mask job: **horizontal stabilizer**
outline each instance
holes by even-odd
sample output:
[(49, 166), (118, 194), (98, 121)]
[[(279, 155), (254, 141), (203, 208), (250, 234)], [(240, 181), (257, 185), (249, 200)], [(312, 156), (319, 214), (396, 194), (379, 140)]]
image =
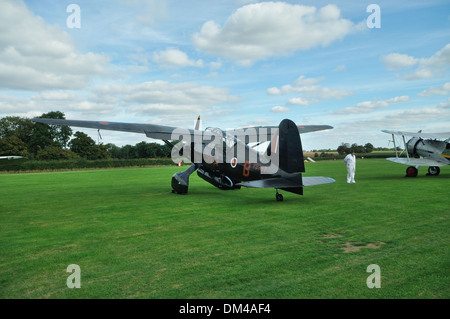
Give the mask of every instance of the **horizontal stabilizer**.
[(448, 162), (435, 160), (434, 159), (416, 158), (404, 158), (390, 157), (392, 158), (387, 158), (385, 159), (396, 163), (414, 166), (444, 166), (448, 165)]
[(334, 179), (327, 177), (303, 177), (303, 186), (312, 186), (324, 184), (334, 183), (335, 181)]
[(297, 187), (302, 186), (294, 181), (283, 178), (279, 177), (281, 178), (273, 178), (244, 182), (238, 184), (236, 185), (252, 188), (286, 188)]

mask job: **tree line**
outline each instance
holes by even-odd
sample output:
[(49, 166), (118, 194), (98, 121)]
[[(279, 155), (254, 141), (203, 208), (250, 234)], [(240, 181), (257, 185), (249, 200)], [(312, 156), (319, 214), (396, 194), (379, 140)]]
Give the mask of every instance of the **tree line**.
[(356, 153), (370, 153), (374, 150), (374, 146), (370, 143), (366, 143), (364, 146), (354, 143), (350, 145), (349, 143), (341, 143), (341, 144), (337, 149), (338, 154), (341, 155), (347, 154), (353, 151)]
[[(151, 143), (141, 142), (133, 146), (127, 145), (119, 147), (111, 143), (105, 145), (101, 143), (97, 144), (93, 139), (83, 132), (78, 131), (74, 133), (70, 127), (66, 126), (48, 125), (46, 124), (33, 122), (29, 119), (23, 117), (13, 116), (8, 116), (0, 119), (0, 156), (6, 156), (13, 155), (26, 157), (30, 159), (41, 160), (63, 160), (81, 158), (89, 160), (106, 159), (110, 158), (117, 159), (158, 158), (171, 156), (171, 149), (169, 146), (156, 143)], [(57, 110), (51, 112), (42, 114), (39, 118), (65, 119), (65, 114)]]
[[(125, 159), (158, 158), (170, 157), (171, 153), (171, 146), (154, 143), (140, 142), (133, 146), (129, 145), (119, 147), (111, 143), (105, 144), (97, 144), (93, 139), (83, 132), (78, 131), (74, 133), (70, 127), (66, 126), (50, 125), (33, 122), (27, 118), (15, 116), (8, 116), (0, 119), (0, 156), (16, 155), (17, 156), (24, 156), (30, 159), (39, 160), (64, 160), (82, 158), (89, 160), (110, 159)], [(352, 149), (355, 153), (370, 153), (375, 150), (384, 150), (386, 149), (376, 148), (370, 143), (363, 145), (342, 143), (337, 149), (339, 155), (349, 154)], [(65, 119), (65, 114), (57, 110), (51, 112), (42, 114), (39, 118)]]

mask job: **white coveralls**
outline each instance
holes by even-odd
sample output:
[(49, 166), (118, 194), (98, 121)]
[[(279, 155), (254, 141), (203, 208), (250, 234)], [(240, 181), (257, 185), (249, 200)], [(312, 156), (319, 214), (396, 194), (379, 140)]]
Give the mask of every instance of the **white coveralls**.
[(344, 159), (345, 164), (346, 162), (347, 170), (347, 183), (355, 183), (355, 178), (354, 180), (355, 175), (356, 163), (356, 157), (350, 153)]

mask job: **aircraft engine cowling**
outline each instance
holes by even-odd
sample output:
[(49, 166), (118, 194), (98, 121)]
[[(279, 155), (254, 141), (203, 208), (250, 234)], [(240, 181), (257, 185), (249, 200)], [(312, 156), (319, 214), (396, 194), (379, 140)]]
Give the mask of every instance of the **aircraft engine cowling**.
[(434, 154), (439, 156), (444, 151), (446, 147), (446, 143), (441, 141), (433, 140), (425, 140), (416, 137), (411, 139), (407, 143), (407, 150), (409, 154), (415, 157), (429, 157)]
[(223, 174), (211, 173), (213, 172), (202, 170), (204, 169), (198, 169), (197, 172), (198, 176), (220, 189), (225, 190), (229, 190), (241, 188), (239, 186), (235, 186), (231, 179), (227, 176)]

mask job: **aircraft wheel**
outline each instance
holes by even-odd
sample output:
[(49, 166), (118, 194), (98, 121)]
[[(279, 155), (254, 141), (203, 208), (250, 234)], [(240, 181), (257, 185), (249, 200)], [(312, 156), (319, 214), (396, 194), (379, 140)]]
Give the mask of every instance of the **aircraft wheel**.
[(428, 169), (428, 175), (435, 176), (439, 175), (440, 171), (440, 168), (437, 166), (430, 166)]
[(416, 177), (418, 173), (418, 172), (417, 168), (413, 166), (409, 166), (406, 170), (406, 177)]
[(276, 196), (276, 200), (281, 202), (282, 200), (283, 202), (283, 198), (282, 194), (277, 193)]

